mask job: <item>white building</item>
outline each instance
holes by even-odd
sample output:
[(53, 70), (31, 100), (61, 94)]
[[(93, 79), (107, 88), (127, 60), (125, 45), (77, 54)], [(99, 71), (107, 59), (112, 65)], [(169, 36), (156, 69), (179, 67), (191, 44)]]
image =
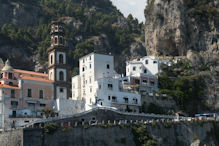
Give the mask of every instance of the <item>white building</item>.
[(137, 107), (141, 106), (141, 97), (139, 94), (125, 91), (122, 88), (122, 80), (121, 76), (114, 71), (114, 60), (113, 56), (92, 53), (82, 57), (79, 61), (79, 75), (72, 78), (72, 100), (84, 100), (86, 104), (86, 109), (89, 109), (95, 106), (101, 106), (114, 107), (122, 111), (131, 111), (136, 112), (140, 109)]
[(124, 88), (129, 88), (130, 86), (134, 86), (138, 85), (140, 91), (144, 91), (148, 93), (152, 93), (154, 91), (158, 90), (158, 81), (157, 74), (161, 71), (160, 67), (161, 61), (153, 56), (145, 56), (145, 57), (138, 59), (126, 62), (126, 77), (123, 78)]
[(153, 56), (146, 56), (137, 60), (134, 60), (126, 62), (126, 76), (137, 75), (135, 74), (142, 73), (153, 76), (157, 74), (160, 70), (160, 64), (158, 59)]

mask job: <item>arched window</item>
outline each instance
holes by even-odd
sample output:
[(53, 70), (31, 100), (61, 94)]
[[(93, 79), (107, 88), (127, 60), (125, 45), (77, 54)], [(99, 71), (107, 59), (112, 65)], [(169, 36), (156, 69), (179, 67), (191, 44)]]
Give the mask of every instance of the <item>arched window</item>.
[(60, 54), (59, 57), (59, 63), (62, 64), (63, 64), (63, 54)]
[(63, 38), (61, 37), (59, 37), (59, 43), (62, 44), (63, 44)]
[(51, 64), (53, 64), (53, 55), (51, 55), (50, 60), (51, 60)]
[(58, 42), (58, 40), (56, 36), (55, 38), (55, 44), (59, 43)]
[(62, 81), (64, 80), (64, 75), (63, 71), (60, 71), (59, 74), (59, 80)]

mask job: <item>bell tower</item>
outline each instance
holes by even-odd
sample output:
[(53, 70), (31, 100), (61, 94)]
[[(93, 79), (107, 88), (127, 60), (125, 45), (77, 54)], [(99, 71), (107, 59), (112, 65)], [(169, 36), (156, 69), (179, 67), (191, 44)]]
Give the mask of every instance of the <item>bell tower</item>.
[(49, 79), (54, 81), (54, 97), (55, 99), (59, 98), (63, 98), (67, 99), (69, 97), (69, 93), (68, 82), (67, 83), (68, 78), (68, 74), (67, 57), (66, 53), (67, 55), (68, 48), (66, 45), (66, 43), (64, 37), (64, 25), (63, 23), (58, 21), (55, 21), (51, 23), (51, 33), (50, 31), (51, 39), (51, 46), (47, 49), (48, 53), (48, 69)]

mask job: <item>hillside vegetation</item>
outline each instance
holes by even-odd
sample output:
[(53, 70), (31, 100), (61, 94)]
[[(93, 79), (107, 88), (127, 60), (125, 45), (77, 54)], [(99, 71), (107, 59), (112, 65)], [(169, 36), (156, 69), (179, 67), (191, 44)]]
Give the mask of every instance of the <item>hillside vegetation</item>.
[[(17, 48), (21, 48), (31, 56), (38, 54), (39, 63), (43, 65), (47, 60), (47, 54), (46, 50), (50, 44), (50, 24), (52, 20), (61, 20), (66, 24), (65, 33), (68, 44), (70, 48), (68, 53), (69, 61), (72, 70), (78, 66), (78, 59), (84, 55), (94, 51), (102, 53), (110, 53), (119, 55), (123, 53), (129, 56), (130, 52), (130, 45), (136, 41), (136, 38), (140, 38), (143, 28), (143, 24), (139, 24), (138, 20), (133, 18), (131, 15), (126, 19), (112, 4), (110, 0), (30, 0), (10, 0), (6, 1), (3, 1), (3, 7), (14, 7), (14, 4), (24, 11), (32, 15), (36, 15), (36, 22), (32, 24), (28, 24), (28, 22), (21, 22), (18, 18), (15, 22), (12, 18), (9, 22), (0, 22), (0, 47), (8, 45)], [(0, 53), (0, 57), (4, 59), (9, 56)], [(21, 67), (27, 69), (23, 66)], [(41, 71), (45, 71), (45, 69)]]

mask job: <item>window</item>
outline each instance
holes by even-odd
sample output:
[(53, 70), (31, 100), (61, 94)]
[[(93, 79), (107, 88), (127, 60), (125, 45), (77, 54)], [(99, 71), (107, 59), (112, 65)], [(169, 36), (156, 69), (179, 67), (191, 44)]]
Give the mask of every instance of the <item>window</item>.
[(154, 86), (155, 82), (154, 81), (150, 81), (150, 85), (153, 86)]
[(16, 111), (12, 111), (12, 117), (16, 117)]
[(35, 110), (35, 103), (28, 103), (29, 108), (33, 110), (34, 108)]
[(39, 98), (42, 99), (43, 99), (44, 94), (43, 91), (44, 90), (39, 90)]
[(90, 63), (90, 70), (92, 66)]
[(63, 93), (63, 88), (60, 88), (60, 93)]
[(128, 103), (128, 98), (126, 96), (124, 99), (125, 104), (126, 103)]
[(86, 71), (85, 70), (84, 66), (82, 69), (82, 72)]
[(89, 79), (90, 84), (92, 81), (91, 76)]
[(110, 98), (112, 97), (108, 96), (108, 100), (112, 99)]
[(50, 60), (51, 62), (49, 63), (53, 64), (53, 55), (50, 56)]
[(11, 92), (11, 98), (15, 98), (15, 90), (12, 89)]
[(154, 64), (157, 64), (157, 61), (153, 61)]
[(147, 69), (144, 69), (144, 73), (146, 74), (147, 73)]
[(9, 73), (9, 79), (12, 79), (13, 78), (13, 74), (11, 73)]
[(99, 85), (99, 89), (101, 89), (101, 85)]
[(55, 44), (59, 43), (58, 42), (58, 40), (56, 36), (55, 38)]
[(27, 94), (28, 97), (32, 97), (32, 89), (28, 89)]
[(135, 84), (140, 84), (140, 80), (139, 79), (135, 79)]
[(113, 85), (112, 84), (108, 84), (108, 89), (112, 90), (113, 89)]
[(147, 82), (147, 80), (144, 80), (141, 82), (146, 84)]
[(59, 63), (61, 64), (65, 63), (63, 61), (63, 54), (60, 54), (59, 57)]
[(13, 82), (9, 82), (9, 85), (12, 86), (13, 86)]
[(59, 80), (62, 81), (64, 80), (64, 75), (63, 71), (60, 71), (59, 74)]
[(85, 60), (83, 58), (83, 63), (85, 63)]
[(18, 102), (16, 101), (11, 101), (11, 107), (13, 108), (17, 108), (18, 104)]
[(112, 97), (112, 102), (117, 102), (117, 97), (113, 96)]
[(138, 99), (137, 98), (133, 98), (133, 100), (134, 104), (138, 104)]
[(59, 43), (62, 44), (63, 44), (63, 37), (59, 37)]
[(92, 87), (90, 87), (90, 93), (92, 93)]
[(136, 71), (136, 67), (134, 65), (133, 70), (134, 71)]
[(145, 64), (148, 64), (148, 60), (145, 60)]
[(91, 61), (91, 56), (89, 58)]
[(46, 107), (46, 104), (40, 104), (40, 107)]
[(108, 63), (107, 65), (107, 69), (110, 69), (110, 65)]

